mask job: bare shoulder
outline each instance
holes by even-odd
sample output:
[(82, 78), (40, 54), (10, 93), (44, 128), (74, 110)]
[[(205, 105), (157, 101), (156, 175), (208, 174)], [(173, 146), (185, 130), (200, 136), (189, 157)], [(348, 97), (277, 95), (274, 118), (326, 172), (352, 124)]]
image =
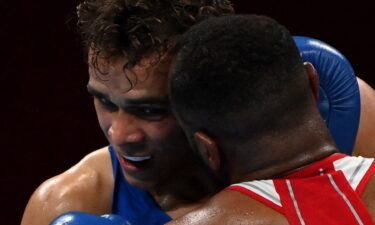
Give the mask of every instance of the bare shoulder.
[(375, 90), (364, 81), (357, 77), (358, 85), (359, 85), (361, 101), (361, 105), (360, 124), (358, 130), (356, 141), (353, 153), (355, 155), (359, 155), (367, 157), (375, 157), (375, 140), (374, 136), (375, 130)]
[(49, 179), (42, 183), (36, 190), (31, 197), (26, 207), (21, 225), (47, 225), (57, 216), (65, 212), (72, 211), (83, 211), (101, 214), (108, 213), (111, 208), (113, 181), (112, 166), (109, 152), (105, 146), (104, 148), (92, 152), (86, 156), (78, 163), (63, 173)]
[(283, 225), (288, 223), (285, 217), (276, 211), (266, 206), (262, 203), (236, 191), (228, 190), (224, 190), (210, 199), (210, 201), (203, 206), (167, 224), (170, 225), (200, 224), (225, 225), (230, 224), (253, 225), (270, 225), (274, 224)]

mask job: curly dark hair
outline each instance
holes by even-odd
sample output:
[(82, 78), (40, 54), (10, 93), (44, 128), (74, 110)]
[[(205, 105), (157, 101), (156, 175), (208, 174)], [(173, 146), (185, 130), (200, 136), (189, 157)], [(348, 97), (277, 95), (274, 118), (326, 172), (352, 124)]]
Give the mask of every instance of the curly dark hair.
[(94, 56), (90, 63), (97, 68), (97, 58), (99, 55), (109, 58), (125, 56), (128, 62), (124, 65), (124, 69), (134, 66), (143, 58), (151, 54), (157, 53), (160, 57), (174, 44), (176, 37), (182, 33), (194, 24), (205, 19), (205, 18), (233, 13), (232, 3), (228, 0), (85, 0), (77, 6), (78, 24), (78, 28), (86, 55), (89, 49), (93, 50)]

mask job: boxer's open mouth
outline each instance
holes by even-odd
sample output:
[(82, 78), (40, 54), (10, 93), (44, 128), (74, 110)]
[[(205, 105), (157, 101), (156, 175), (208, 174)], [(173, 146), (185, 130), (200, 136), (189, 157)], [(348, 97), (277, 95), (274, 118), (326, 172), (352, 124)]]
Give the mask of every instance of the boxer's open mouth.
[(127, 160), (133, 162), (142, 162), (148, 160), (152, 158), (151, 156), (122, 156)]
[(120, 160), (125, 171), (130, 172), (139, 172), (143, 171), (148, 168), (151, 164), (153, 157), (151, 156), (129, 156), (121, 155)]

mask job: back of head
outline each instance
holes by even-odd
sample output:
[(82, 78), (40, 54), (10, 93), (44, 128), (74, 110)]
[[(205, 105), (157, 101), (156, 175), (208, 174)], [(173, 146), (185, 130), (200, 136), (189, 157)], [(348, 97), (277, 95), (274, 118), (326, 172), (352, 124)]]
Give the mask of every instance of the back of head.
[[(90, 48), (97, 55), (101, 54), (106, 57), (126, 57), (128, 61), (127, 66), (131, 67), (138, 63), (141, 59), (153, 53), (162, 54), (172, 45), (176, 36), (181, 34), (194, 24), (209, 17), (232, 13), (233, 11), (230, 1), (226, 0), (83, 0), (81, 4), (77, 7), (78, 21), (78, 27), (86, 53)], [(96, 60), (95, 56), (92, 60)]]
[(298, 120), (306, 114), (308, 104), (313, 104), (313, 100), (309, 86), (308, 78), (297, 48), (288, 30), (272, 19), (264, 16), (252, 15), (238, 15), (209, 19), (193, 27), (182, 37), (178, 45), (178, 53), (171, 76), (170, 91), (172, 107), (185, 128), (193, 132), (202, 131), (215, 138), (222, 138), (238, 142), (256, 138), (266, 133), (283, 131), (298, 125)]

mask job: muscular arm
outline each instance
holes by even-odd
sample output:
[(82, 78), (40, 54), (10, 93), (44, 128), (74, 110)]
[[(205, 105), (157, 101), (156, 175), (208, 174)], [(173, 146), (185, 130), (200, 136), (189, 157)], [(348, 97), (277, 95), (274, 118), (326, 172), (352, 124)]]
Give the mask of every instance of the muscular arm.
[(353, 155), (360, 155), (366, 157), (375, 157), (375, 90), (362, 80), (359, 78), (357, 78), (359, 86), (360, 92), (361, 101), (361, 105), (360, 124), (358, 130), (356, 141), (353, 152)]
[(109, 213), (111, 209), (113, 184), (113, 180), (110, 156), (106, 147), (89, 154), (77, 164), (65, 172), (46, 181), (38, 187), (31, 197), (26, 207), (22, 220), (21, 225), (47, 225), (56, 217), (64, 212), (73, 211), (82, 211), (99, 214)]

